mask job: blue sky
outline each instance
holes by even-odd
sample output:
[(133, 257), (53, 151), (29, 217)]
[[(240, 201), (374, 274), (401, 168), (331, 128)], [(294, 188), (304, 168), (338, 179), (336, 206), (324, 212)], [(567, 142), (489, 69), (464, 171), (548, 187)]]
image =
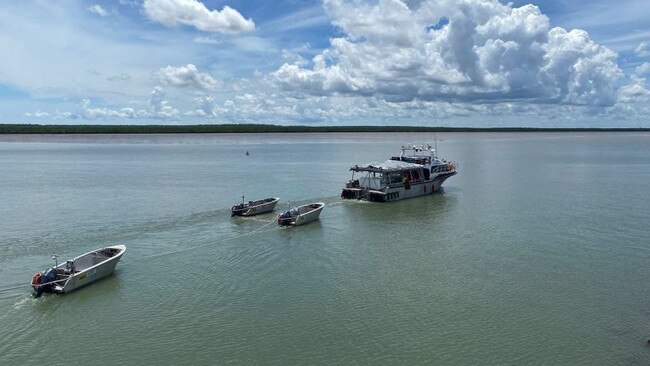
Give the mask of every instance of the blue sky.
[(650, 4), (645, 0), (575, 2), (566, 0), (545, 1), (445, 0), (201, 1), (197, 0), (43, 1), (24, 0), (0, 2), (0, 122), (62, 124), (142, 124), (259, 123), (336, 125), (545, 126), (554, 127), (650, 127), (650, 86), (645, 82), (650, 73)]

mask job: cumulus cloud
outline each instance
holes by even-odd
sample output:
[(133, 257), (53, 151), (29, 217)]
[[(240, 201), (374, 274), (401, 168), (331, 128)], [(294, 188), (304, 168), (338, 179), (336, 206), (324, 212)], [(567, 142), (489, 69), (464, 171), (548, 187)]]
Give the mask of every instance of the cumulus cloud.
[(198, 72), (196, 66), (192, 64), (188, 64), (188, 65), (177, 67), (168, 66), (159, 70), (157, 73), (158, 80), (161, 84), (178, 87), (191, 87), (203, 90), (212, 90), (216, 89), (218, 82), (209, 75), (205, 73)]
[(101, 6), (97, 4), (95, 4), (88, 7), (87, 10), (98, 15), (102, 17), (105, 17), (109, 15), (109, 13)]
[(645, 78), (640, 78), (638, 79), (634, 79), (630, 84), (620, 88), (619, 93), (619, 101), (623, 103), (634, 103), (645, 102), (650, 101), (650, 92), (645, 86)]
[(199, 30), (207, 32), (232, 33), (236, 33), (249, 32), (255, 30), (255, 23), (250, 19), (246, 19), (236, 10), (226, 5), (221, 11), (215, 10), (210, 10), (202, 3), (196, 0), (145, 0), (143, 4), (144, 12), (149, 19), (153, 21), (158, 22), (168, 27), (174, 27), (180, 24), (192, 26)]
[(271, 75), (271, 79), (284, 89), (319, 96), (339, 95), (376, 96), (391, 103), (416, 100), (435, 101), (499, 101), (524, 100), (545, 103), (559, 103), (581, 105), (613, 105), (616, 101), (616, 84), (623, 74), (616, 62), (617, 55), (607, 48), (594, 43), (585, 31), (551, 28), (548, 18), (535, 5), (526, 5), (518, 8), (492, 0), (429, 0), (406, 2), (395, 0), (381, 0), (370, 2), (335, 0), (324, 0), (324, 6), (344, 36), (330, 40), (330, 47), (313, 58), (307, 67), (302, 60), (287, 62)]
[(282, 51), (282, 56), (285, 61), (285, 62), (299, 66), (304, 66), (308, 65), (309, 62), (305, 59), (298, 53), (290, 50), (284, 49)]
[(172, 107), (166, 99), (166, 95), (164, 91), (161, 87), (155, 87), (149, 96), (149, 109), (135, 109), (131, 107), (114, 108), (102, 107), (92, 107), (90, 99), (83, 99), (81, 103), (81, 112), (70, 112), (58, 113), (57, 116), (61, 118), (72, 119), (136, 119), (143, 118), (172, 119), (177, 117), (181, 114), (176, 108)]
[(204, 117), (208, 116), (206, 112), (200, 109), (196, 109), (198, 110), (193, 110), (185, 112), (184, 114), (185, 116), (194, 117)]
[(214, 109), (216, 104), (215, 98), (211, 96), (199, 96), (194, 99), (196, 107), (193, 109), (184, 113), (184, 115), (189, 116), (202, 117), (209, 118), (213, 118), (216, 114)]
[(152, 91), (150, 96), (149, 103), (150, 111), (153, 116), (159, 118), (173, 118), (177, 117), (180, 113), (177, 109), (169, 105), (168, 101), (165, 100), (166, 94), (164, 90), (160, 87), (155, 87)]
[(110, 108), (95, 108), (90, 106), (90, 99), (82, 99), (82, 116), (88, 119), (118, 118), (122, 119), (127, 118), (131, 119), (137, 117), (136, 111), (132, 108), (108, 109)]
[(650, 64), (649, 62), (645, 62), (637, 67), (636, 66), (635, 73), (640, 76), (646, 74), (650, 74)]
[(643, 42), (637, 46), (635, 50), (635, 54), (640, 57), (645, 57), (650, 56), (650, 50), (648, 47), (647, 43)]

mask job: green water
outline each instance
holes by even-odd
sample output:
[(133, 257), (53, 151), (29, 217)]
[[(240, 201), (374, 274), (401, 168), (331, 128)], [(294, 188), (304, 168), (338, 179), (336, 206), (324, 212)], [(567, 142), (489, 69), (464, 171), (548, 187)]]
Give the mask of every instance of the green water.
[[(444, 193), (386, 204), (341, 201), (338, 197), (352, 164), (377, 161), (399, 153), (400, 144), (432, 141), (432, 134), (384, 134), (160, 135), (128, 136), (0, 136), (0, 365), (90, 364), (94, 365), (263, 364), (288, 365), (341, 364), (450, 364), (649, 365), (650, 349), (644, 344), (650, 336), (650, 133), (438, 133), (439, 155), (458, 162), (460, 173), (446, 182)], [(127, 251), (112, 277), (67, 295), (31, 298), (28, 284), (34, 272), (48, 267), (53, 249), (64, 259), (114, 243), (126, 243)], [(244, 193), (248, 199), (280, 196), (279, 209), (312, 201), (327, 203), (318, 222), (295, 228), (280, 228), (271, 223), (272, 214), (246, 219), (229, 217), (228, 208)]]

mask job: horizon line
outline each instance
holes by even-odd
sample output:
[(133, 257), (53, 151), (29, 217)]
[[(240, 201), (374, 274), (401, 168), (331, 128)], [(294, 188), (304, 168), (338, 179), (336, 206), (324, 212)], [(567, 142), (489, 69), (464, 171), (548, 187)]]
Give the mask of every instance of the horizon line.
[(129, 134), (182, 133), (284, 133), (319, 132), (327, 133), (336, 132), (471, 132), (650, 132), (650, 128), (642, 127), (526, 127), (507, 126), (503, 127), (453, 127), (431, 126), (391, 125), (360, 125), (326, 126), (259, 124), (200, 124), (178, 125), (143, 124), (132, 125), (120, 124), (78, 124), (74, 125), (64, 124), (0, 124), (0, 134)]

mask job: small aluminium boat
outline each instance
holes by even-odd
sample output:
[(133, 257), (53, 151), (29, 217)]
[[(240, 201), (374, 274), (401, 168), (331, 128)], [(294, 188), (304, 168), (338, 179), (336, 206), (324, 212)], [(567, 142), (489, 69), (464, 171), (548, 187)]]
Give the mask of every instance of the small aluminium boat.
[(291, 209), (279, 215), (277, 220), (279, 225), (302, 225), (313, 221), (318, 220), (320, 214), (325, 204), (321, 202), (316, 203), (312, 203)]
[(54, 253), (51, 258), (55, 260), (55, 266), (42, 273), (38, 272), (33, 275), (31, 285), (35, 292), (37, 298), (45, 292), (60, 293), (65, 293), (69, 292), (105, 277), (113, 273), (118, 262), (127, 248), (123, 245), (116, 245), (99, 249), (89, 252), (60, 264), (57, 261), (58, 256)]
[(251, 216), (268, 212), (273, 211), (275, 207), (279, 200), (279, 198), (268, 198), (260, 200), (252, 201), (245, 203), (243, 201), (245, 196), (242, 196), (242, 203), (235, 205), (231, 207), (231, 217), (238, 216)]

